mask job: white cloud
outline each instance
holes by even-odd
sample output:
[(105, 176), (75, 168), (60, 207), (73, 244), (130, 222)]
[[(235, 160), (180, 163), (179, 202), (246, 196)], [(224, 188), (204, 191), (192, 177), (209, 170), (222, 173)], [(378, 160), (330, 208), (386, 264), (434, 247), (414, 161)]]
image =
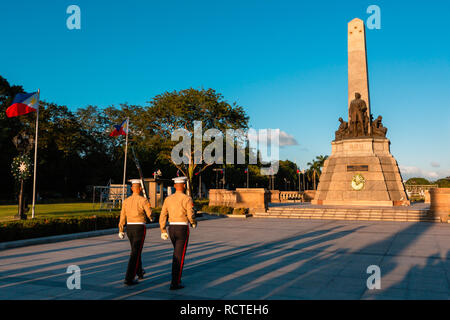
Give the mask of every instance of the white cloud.
[[(279, 131), (279, 141), (278, 145), (281, 147), (290, 146), (294, 146), (299, 145), (299, 144), (293, 136), (284, 131), (280, 130)], [(272, 138), (271, 134), (266, 131), (267, 132), (264, 132), (260, 133), (260, 138), (262, 138), (262, 140), (267, 139), (267, 142), (270, 146), (271, 142), (271, 138)], [(249, 132), (248, 139), (252, 141), (256, 141), (258, 140), (258, 136), (250, 133)]]
[(280, 147), (287, 146), (293, 146), (298, 145), (298, 143), (295, 138), (291, 135), (285, 132), (280, 130)]
[(408, 180), (410, 178), (417, 177), (421, 177), (425, 178), (429, 180), (437, 180), (443, 178), (444, 178), (450, 175), (450, 170), (429, 171), (413, 166), (404, 166), (400, 165), (399, 168), (401, 172), (402, 176), (404, 180)]

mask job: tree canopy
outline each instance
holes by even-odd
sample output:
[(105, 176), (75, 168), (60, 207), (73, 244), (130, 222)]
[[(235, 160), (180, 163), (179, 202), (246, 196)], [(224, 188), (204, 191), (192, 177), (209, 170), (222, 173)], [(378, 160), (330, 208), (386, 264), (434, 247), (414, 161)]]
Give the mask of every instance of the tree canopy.
[[(63, 197), (75, 198), (79, 192), (89, 194), (91, 185), (105, 185), (109, 182), (122, 183), (124, 151), (124, 137), (114, 138), (108, 137), (113, 125), (118, 124), (128, 117), (130, 118), (130, 128), (129, 143), (136, 151), (145, 175), (150, 178), (153, 172), (160, 169), (165, 178), (172, 178), (180, 168), (190, 178), (193, 188), (195, 174), (207, 166), (174, 166), (167, 156), (169, 148), (176, 142), (170, 141), (171, 132), (180, 127), (193, 132), (193, 121), (202, 121), (203, 131), (212, 128), (223, 130), (230, 128), (248, 128), (248, 118), (243, 108), (235, 103), (229, 104), (221, 94), (212, 89), (189, 89), (163, 93), (152, 98), (146, 106), (123, 104), (103, 108), (91, 105), (71, 111), (68, 107), (44, 101), (40, 101), (38, 153), (37, 188), (40, 197), (46, 198)], [(23, 130), (34, 137), (36, 112), (13, 118), (6, 118), (5, 111), (17, 93), (24, 92), (22, 86), (10, 85), (8, 81), (0, 76), (0, 146), (2, 151), (0, 155), (0, 175), (4, 178), (0, 187), (0, 199), (11, 201), (15, 196), (17, 189), (10, 171), (12, 159), (18, 154), (11, 139)], [(210, 169), (202, 173), (204, 177), (203, 182), (207, 187), (213, 187), (215, 174)], [(127, 167), (127, 177), (137, 177), (138, 173), (131, 160)], [(241, 168), (229, 169), (226, 174), (230, 174), (235, 170), (245, 170)], [(27, 182), (27, 189), (31, 194), (31, 183)]]

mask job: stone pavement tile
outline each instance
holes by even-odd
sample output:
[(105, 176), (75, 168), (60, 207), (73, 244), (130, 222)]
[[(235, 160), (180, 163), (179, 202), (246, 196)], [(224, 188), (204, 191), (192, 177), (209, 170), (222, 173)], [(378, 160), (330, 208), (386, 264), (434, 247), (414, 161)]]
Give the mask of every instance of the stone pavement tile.
[(414, 291), (425, 291), (439, 293), (446, 293), (450, 292), (449, 285), (447, 278), (431, 278), (417, 277), (411, 276), (408, 283), (408, 289)]
[[(337, 280), (333, 281), (338, 275), (353, 279), (365, 280), (368, 276), (361, 269), (381, 258), (382, 280), (404, 283), (413, 275), (424, 278), (431, 278), (444, 275), (450, 281), (450, 260), (443, 249), (433, 248), (433, 241), (444, 245), (448, 242), (440, 241), (429, 227), (411, 225), (399, 223), (388, 224), (375, 222), (350, 223), (346, 221), (301, 221), (281, 219), (237, 221), (228, 219), (201, 222), (202, 232), (192, 232), (183, 277), (187, 287), (173, 294), (169, 289), (172, 248), (170, 243), (159, 240), (159, 233), (150, 232), (144, 250), (143, 263), (147, 272), (145, 281), (129, 291), (123, 289), (122, 281), (129, 255), (129, 243), (117, 240), (113, 235), (7, 250), (0, 253), (0, 284), (15, 283), (20, 287), (43, 285), (42, 295), (57, 298), (70, 297), (64, 287), (68, 274), (64, 273), (69, 264), (78, 264), (82, 269), (82, 290), (86, 296), (111, 294), (109, 298), (125, 299), (142, 296), (151, 299), (166, 295), (175, 299), (192, 296), (208, 299), (212, 296), (229, 295), (246, 297), (289, 296), (289, 288), (307, 300), (319, 288), (328, 284), (337, 286)], [(397, 243), (407, 247), (410, 237), (415, 239), (411, 254), (423, 256), (422, 260), (415, 260), (399, 252), (399, 256), (382, 256), (381, 251), (389, 247), (398, 232), (402, 235)], [(445, 260), (440, 268), (427, 258), (438, 253)], [(343, 292), (338, 295), (348, 298), (355, 294)], [(221, 234), (220, 240), (210, 234)], [(392, 285), (389, 295), (397, 287)], [(420, 235), (426, 235), (421, 243)], [(4, 252), (8, 257), (2, 260)]]
[(331, 292), (323, 291), (316, 295), (313, 295), (313, 299), (316, 300), (357, 300), (361, 299), (362, 294), (358, 292)]
[(267, 292), (261, 291), (255, 291), (251, 292), (247, 291), (245, 292), (234, 292), (228, 293), (221, 298), (221, 299), (228, 300), (263, 300), (264, 298), (267, 294)]
[(409, 282), (408, 279), (401, 279), (397, 280), (385, 279), (383, 276), (381, 279), (381, 288), (382, 290), (401, 289), (405, 290), (408, 289)]
[(415, 268), (413, 267), (410, 271), (410, 276), (412, 277), (427, 278), (434, 278), (432, 279), (441, 278), (445, 278), (447, 273), (443, 265), (439, 265), (441, 266), (427, 266), (423, 268)]
[(259, 283), (257, 282), (265, 283), (269, 283), (282, 284), (295, 282), (303, 280), (303, 276), (305, 273), (283, 272), (279, 272), (277, 269), (276, 271), (270, 272), (253, 279), (248, 279), (252, 282)]
[(385, 257), (381, 263), (380, 267), (382, 275), (387, 274), (398, 274), (405, 275), (409, 273), (413, 268), (421, 268), (425, 267), (427, 263), (427, 259), (419, 257), (413, 257), (398, 256), (394, 257)]
[(401, 289), (391, 288), (393, 289), (383, 290), (371, 290), (367, 289), (364, 293), (361, 298), (363, 300), (406, 300), (407, 298), (407, 289)]
[(23, 296), (27, 295), (34, 296), (34, 295), (38, 297), (40, 292), (44, 291), (43, 290), (47, 291), (49, 287), (38, 285), (32, 285), (26, 284), (28, 285), (12, 286), (4, 287), (0, 288), (0, 295), (1, 299), (22, 299)]
[(328, 282), (324, 281), (323, 282), (311, 283), (307, 283), (297, 282), (287, 283), (281, 286), (274, 291), (269, 297), (273, 295), (279, 295), (290, 296), (298, 298), (312, 299), (313, 296), (319, 294), (322, 289), (326, 287)]
[(344, 263), (332, 263), (326, 264), (325, 260), (323, 263), (313, 265), (308, 268), (309, 269), (303, 268), (303, 269), (307, 271), (306, 273), (306, 277), (307, 277), (311, 274), (319, 274), (323, 276), (325, 275), (334, 276), (338, 275), (343, 269), (344, 269), (345, 265)]
[(450, 298), (449, 292), (437, 292), (418, 290), (411, 290), (411, 289), (407, 291), (407, 296), (405, 297), (409, 300), (449, 300)]
[(53, 300), (95, 300), (108, 299), (115, 295), (111, 292), (105, 291), (106, 292), (90, 290), (83, 289), (79, 290), (66, 290), (69, 292), (58, 294), (50, 299)]
[(335, 277), (323, 287), (321, 293), (325, 292), (334, 293), (346, 293), (357, 294), (361, 295), (366, 291), (367, 287), (366, 281), (361, 279), (344, 277)]
[(358, 264), (354, 263), (356, 264), (348, 264), (343, 268), (340, 271), (337, 275), (339, 277), (345, 277), (359, 279), (366, 279), (371, 275), (367, 273), (367, 268), (373, 264), (368, 263)]
[(385, 268), (386, 269), (381, 268), (381, 277), (383, 280), (394, 281), (399, 281), (409, 279), (410, 275), (410, 273), (409, 271), (403, 272), (392, 272), (393, 269), (389, 269), (389, 270)]
[(310, 273), (289, 281), (290, 286), (288, 287), (293, 287), (301, 289), (322, 288), (329, 284), (334, 277), (333, 275), (326, 274)]
[(194, 288), (187, 286), (184, 289), (173, 291), (172, 295), (176, 295), (185, 297), (187, 299), (191, 299), (188, 297), (194, 297), (192, 296), (210, 299), (223, 299), (223, 297), (227, 294), (233, 290), (229, 289), (229, 291), (228, 291), (223, 288), (219, 287), (205, 288), (198, 288), (196, 287)]

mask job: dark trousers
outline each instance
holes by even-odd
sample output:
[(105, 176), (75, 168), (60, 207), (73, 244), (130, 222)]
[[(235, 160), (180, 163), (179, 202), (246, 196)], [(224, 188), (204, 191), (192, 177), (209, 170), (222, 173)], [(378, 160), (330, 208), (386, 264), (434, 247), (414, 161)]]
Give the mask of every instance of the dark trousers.
[(180, 284), (185, 255), (188, 243), (189, 235), (189, 227), (186, 225), (169, 225), (169, 232), (170, 238), (174, 247), (172, 267), (172, 285), (176, 285)]
[(130, 242), (131, 248), (131, 252), (130, 256), (127, 270), (125, 278), (126, 281), (130, 281), (134, 280), (135, 276), (142, 273), (143, 269), (142, 268), (142, 262), (141, 255), (145, 239), (146, 233), (146, 229), (145, 225), (127, 225), (127, 235)]

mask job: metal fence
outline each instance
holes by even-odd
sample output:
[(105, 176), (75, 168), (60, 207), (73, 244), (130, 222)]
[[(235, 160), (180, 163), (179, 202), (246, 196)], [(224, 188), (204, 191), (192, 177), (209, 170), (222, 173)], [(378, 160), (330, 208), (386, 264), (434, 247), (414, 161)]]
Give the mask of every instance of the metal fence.
[(121, 209), (123, 194), (125, 199), (127, 197), (131, 194), (131, 189), (129, 185), (125, 185), (125, 187), (121, 184), (112, 184), (108, 186), (93, 186), (93, 210), (107, 210), (111, 211), (114, 209)]

